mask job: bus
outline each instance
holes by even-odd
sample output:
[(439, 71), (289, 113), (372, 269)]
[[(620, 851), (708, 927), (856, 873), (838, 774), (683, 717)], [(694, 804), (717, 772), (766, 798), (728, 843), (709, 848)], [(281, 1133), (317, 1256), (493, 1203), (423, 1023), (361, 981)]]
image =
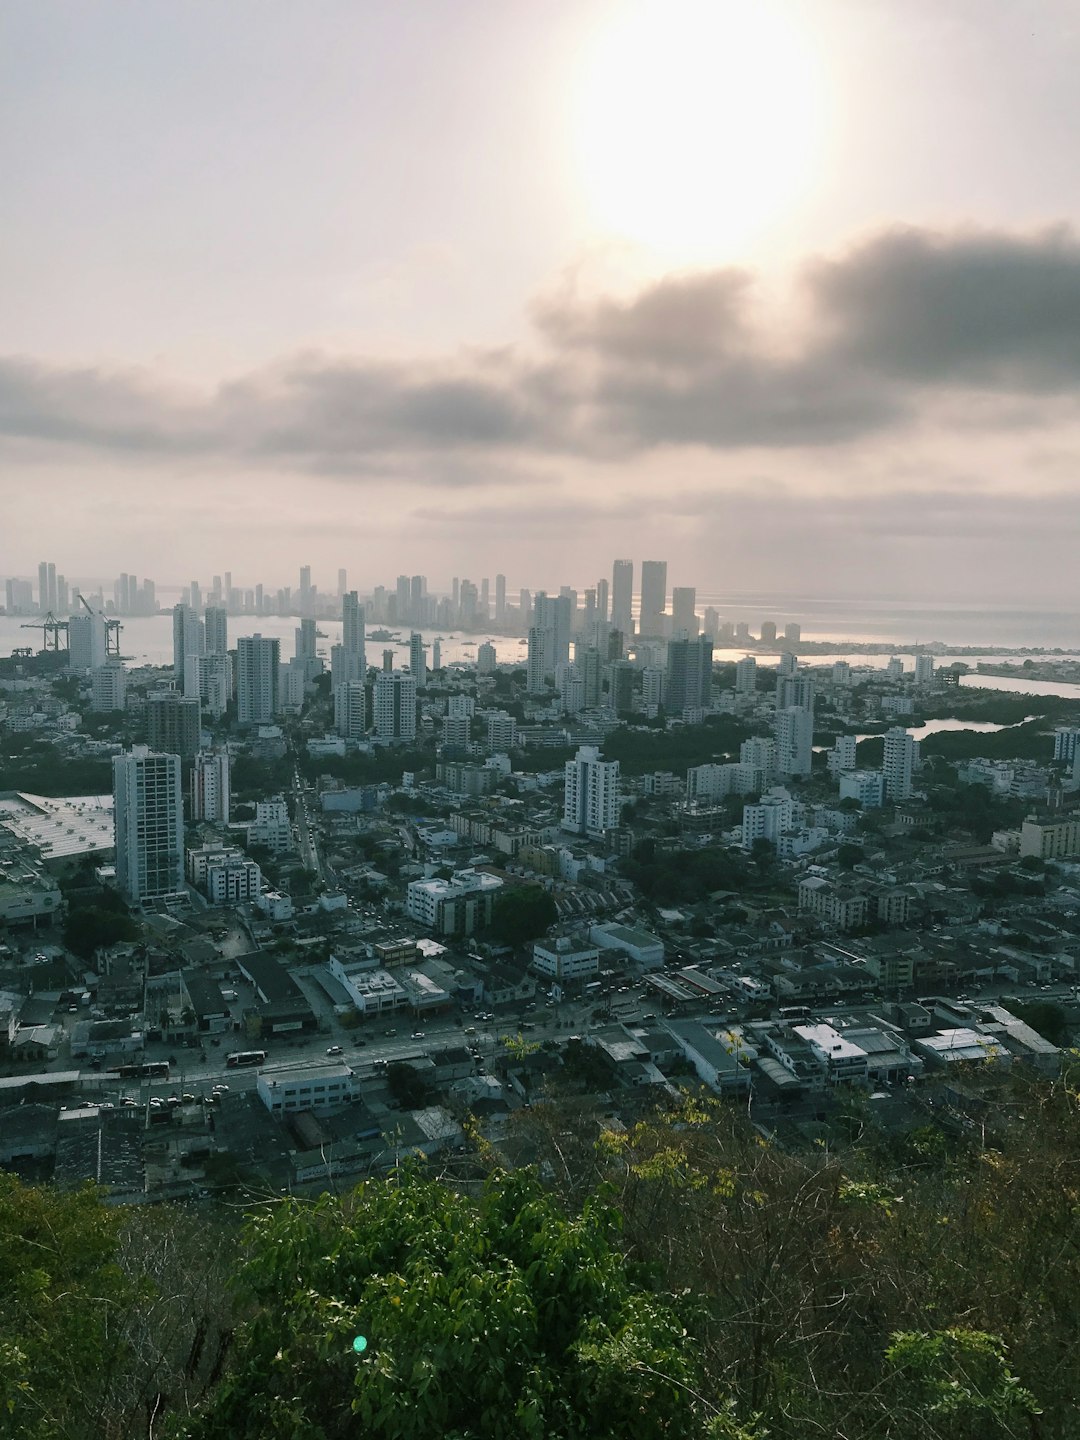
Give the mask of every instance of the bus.
[(122, 1078), (153, 1079), (168, 1079), (170, 1074), (169, 1061), (159, 1061), (124, 1065), (113, 1067), (110, 1073), (114, 1073)]
[(235, 1052), (226, 1055), (226, 1065), (232, 1068), (262, 1065), (266, 1059), (266, 1052), (262, 1050), (251, 1050), (253, 1051)]
[(785, 1006), (779, 1008), (779, 1018), (787, 1020), (809, 1020), (811, 1015), (810, 1007), (806, 1006)]

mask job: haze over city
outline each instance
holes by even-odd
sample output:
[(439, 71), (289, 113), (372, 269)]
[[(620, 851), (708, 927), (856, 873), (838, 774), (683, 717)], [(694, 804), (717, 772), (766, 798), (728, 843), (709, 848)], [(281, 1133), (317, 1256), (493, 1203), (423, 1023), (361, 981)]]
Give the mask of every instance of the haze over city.
[(135, 562), (165, 587), (222, 569), (285, 585), (306, 562), (329, 581), (342, 564), (364, 589), (404, 569), (447, 591), (453, 575), (506, 573), (512, 586), (591, 585), (616, 554), (663, 554), (704, 595), (725, 590), (1054, 604), (1069, 598), (1076, 492), (1080, 186), (1071, 144), (1080, 116), (1077, 13), (1063, 3), (1019, 4), (613, 3), (271, 6), (99, 3), (58, 17), (47, 7), (0, 4), (3, 337), (0, 364), (0, 458), (4, 474), (0, 575), (29, 577), (43, 555), (71, 577), (111, 577)]

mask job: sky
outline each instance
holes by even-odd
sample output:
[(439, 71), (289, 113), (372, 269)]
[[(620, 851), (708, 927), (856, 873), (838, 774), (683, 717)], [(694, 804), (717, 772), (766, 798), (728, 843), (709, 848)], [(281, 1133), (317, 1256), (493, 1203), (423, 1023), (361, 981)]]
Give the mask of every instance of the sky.
[(1080, 462), (1080, 13), (1073, 0), (416, 0), (96, 0), (91, 6), (0, 0), (0, 576), (31, 576), (42, 558), (81, 580), (135, 570), (169, 586), (231, 570), (236, 584), (292, 584), (301, 563), (328, 589), (343, 565), (361, 591), (411, 572), (444, 589), (452, 576), (506, 574), (511, 586), (592, 585), (618, 555), (668, 559), (669, 583), (724, 590), (1072, 605)]

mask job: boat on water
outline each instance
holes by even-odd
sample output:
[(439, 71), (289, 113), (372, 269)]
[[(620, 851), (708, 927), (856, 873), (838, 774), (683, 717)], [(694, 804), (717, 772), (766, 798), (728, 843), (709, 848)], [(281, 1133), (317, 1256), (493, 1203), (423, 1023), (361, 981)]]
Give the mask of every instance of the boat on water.
[(389, 641), (400, 642), (400, 635), (383, 628), (373, 630), (369, 634), (369, 638), (375, 641), (379, 641), (384, 642)]

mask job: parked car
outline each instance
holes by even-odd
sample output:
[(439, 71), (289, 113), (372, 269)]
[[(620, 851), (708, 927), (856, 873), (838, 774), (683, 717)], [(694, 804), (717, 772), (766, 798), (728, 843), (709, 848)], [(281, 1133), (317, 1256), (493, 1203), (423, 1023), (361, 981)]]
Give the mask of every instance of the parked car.
[(333, 1045), (326, 1048), (326, 1054), (329, 1056), (340, 1056), (343, 1052), (343, 1047), (339, 1045)]

